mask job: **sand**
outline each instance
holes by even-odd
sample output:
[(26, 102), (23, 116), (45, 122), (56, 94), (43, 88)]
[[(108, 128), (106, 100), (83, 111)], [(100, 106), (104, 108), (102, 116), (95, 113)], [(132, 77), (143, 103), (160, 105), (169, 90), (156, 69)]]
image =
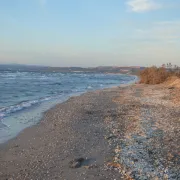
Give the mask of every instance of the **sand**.
[[(33, 179), (31, 180), (52, 180), (56, 179), (65, 180), (102, 180), (106, 179), (110, 180), (131, 179), (173, 179), (180, 179), (180, 152), (179, 154), (180, 145), (179, 141), (180, 137), (179, 121), (180, 109), (180, 103), (174, 103), (172, 96), (172, 89), (161, 85), (156, 86), (138, 85), (123, 87), (112, 88), (86, 93), (78, 97), (72, 97), (67, 101), (54, 107), (45, 113), (43, 119), (36, 125), (26, 129), (15, 138), (0, 146), (0, 180), (10, 179), (17, 180)], [(68, 163), (76, 158), (85, 158), (79, 168), (71, 168)]]

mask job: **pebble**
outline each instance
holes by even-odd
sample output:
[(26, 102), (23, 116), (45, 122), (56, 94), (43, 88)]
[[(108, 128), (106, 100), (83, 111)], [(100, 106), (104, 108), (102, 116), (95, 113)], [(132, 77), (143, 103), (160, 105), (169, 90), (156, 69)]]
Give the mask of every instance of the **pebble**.
[(81, 167), (81, 166), (85, 159), (83, 158), (79, 158), (75, 159), (69, 162), (69, 167), (72, 168), (77, 168)]

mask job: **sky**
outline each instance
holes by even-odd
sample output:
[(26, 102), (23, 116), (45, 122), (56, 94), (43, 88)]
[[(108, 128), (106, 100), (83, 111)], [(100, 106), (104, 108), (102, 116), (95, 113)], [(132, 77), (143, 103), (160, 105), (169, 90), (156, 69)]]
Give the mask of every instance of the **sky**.
[(180, 65), (180, 0), (0, 0), (0, 63), (9, 63), (32, 64), (54, 66), (80, 66), (84, 67), (99, 66), (144, 66), (159, 65), (170, 62), (174, 64)]

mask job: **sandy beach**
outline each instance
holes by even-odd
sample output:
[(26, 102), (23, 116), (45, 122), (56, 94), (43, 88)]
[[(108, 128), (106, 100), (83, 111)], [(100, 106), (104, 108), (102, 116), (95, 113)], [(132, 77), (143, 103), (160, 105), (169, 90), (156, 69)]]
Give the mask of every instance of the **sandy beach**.
[[(44, 114), (44, 118), (36, 125), (26, 129), (15, 138), (0, 146), (0, 180), (53, 180), (57, 179), (64, 180), (102, 180), (106, 179), (111, 180), (129, 180), (134, 179), (143, 180), (147, 179), (152, 180), (176, 180), (180, 179), (180, 125), (180, 103), (176, 99), (174, 94), (178, 94), (177, 89), (168, 88), (163, 85), (142, 85), (137, 84), (129, 86), (105, 89), (86, 93), (80, 96), (71, 98), (67, 101), (56, 106)], [(71, 161), (76, 158), (81, 158), (83, 159), (78, 168), (71, 168)]]

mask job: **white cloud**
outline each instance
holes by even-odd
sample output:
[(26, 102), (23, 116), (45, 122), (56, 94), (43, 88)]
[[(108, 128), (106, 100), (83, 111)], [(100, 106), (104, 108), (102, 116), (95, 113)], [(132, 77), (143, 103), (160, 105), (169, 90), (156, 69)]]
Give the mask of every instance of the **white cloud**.
[(47, 4), (47, 0), (39, 0), (40, 6), (42, 6), (42, 7), (46, 5)]
[(145, 29), (137, 29), (136, 32), (137, 32), (136, 37), (139, 37), (141, 39), (145, 39), (155, 41), (155, 42), (160, 41), (165, 43), (170, 42), (175, 42), (179, 43), (180, 41), (180, 21), (162, 21), (160, 22), (156, 22), (152, 24), (151, 28)]
[(131, 11), (136, 12), (143, 12), (155, 10), (161, 8), (161, 5), (153, 0), (128, 0), (127, 3), (127, 4)]

